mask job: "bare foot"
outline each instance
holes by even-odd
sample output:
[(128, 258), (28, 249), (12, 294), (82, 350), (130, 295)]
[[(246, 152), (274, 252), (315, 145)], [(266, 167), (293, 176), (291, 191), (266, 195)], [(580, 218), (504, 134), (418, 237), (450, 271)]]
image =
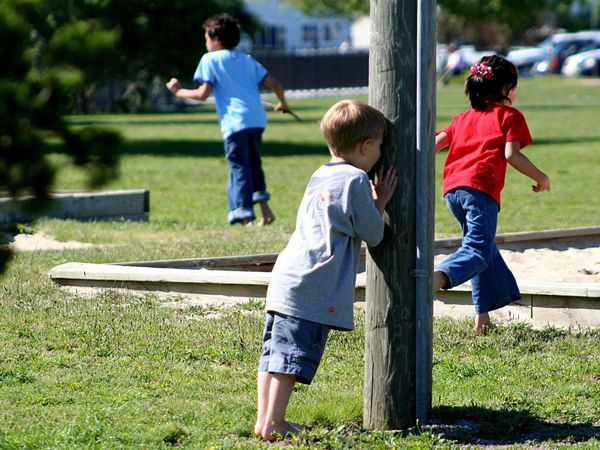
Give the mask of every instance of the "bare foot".
[(243, 226), (250, 227), (254, 225), (254, 221), (251, 219), (244, 219), (242, 223)]
[(474, 330), (476, 335), (478, 336), (487, 334), (489, 331), (495, 328), (495, 325), (492, 323), (488, 312), (484, 313), (481, 313), (476, 316), (475, 324), (475, 328)]
[(260, 222), (259, 225), (268, 225), (274, 222), (275, 218), (275, 217), (269, 206), (267, 201), (261, 201), (259, 202), (261, 209), (261, 211), (263, 218)]
[(449, 281), (447, 276), (444, 272), (438, 271), (437, 270), (433, 272), (433, 292), (437, 292), (441, 289), (445, 288), (449, 285)]
[(261, 419), (261, 421), (257, 420), (255, 424), (254, 430), (254, 434), (258, 437), (261, 437), (262, 439), (262, 428), (263, 430), (264, 423)]
[(303, 426), (298, 424), (286, 421), (283, 421), (280, 425), (276, 426), (273, 424), (269, 426), (265, 425), (262, 430), (262, 438), (268, 441), (272, 442), (279, 439), (283, 439), (287, 436), (297, 434), (301, 432), (304, 428)]
[(267, 221), (265, 218), (260, 219), (258, 223), (257, 222), (257, 226), (262, 227), (260, 226), (265, 226), (271, 224), (275, 219), (275, 217), (273, 217)]
[(296, 433), (298, 433), (308, 428), (305, 426), (294, 422), (288, 421), (288, 424), (297, 430)]

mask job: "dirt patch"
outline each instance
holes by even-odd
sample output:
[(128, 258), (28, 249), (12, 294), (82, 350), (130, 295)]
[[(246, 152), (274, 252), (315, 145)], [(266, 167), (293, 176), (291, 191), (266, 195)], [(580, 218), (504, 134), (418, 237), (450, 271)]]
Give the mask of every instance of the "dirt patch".
[(600, 78), (576, 78), (578, 79), (573, 79), (571, 82), (575, 84), (586, 86), (600, 86)]
[(8, 247), (14, 251), (20, 252), (25, 251), (54, 250), (90, 248), (96, 246), (93, 244), (74, 241), (60, 242), (47, 235), (42, 232), (34, 234), (18, 234), (12, 237), (10, 242), (8, 243)]

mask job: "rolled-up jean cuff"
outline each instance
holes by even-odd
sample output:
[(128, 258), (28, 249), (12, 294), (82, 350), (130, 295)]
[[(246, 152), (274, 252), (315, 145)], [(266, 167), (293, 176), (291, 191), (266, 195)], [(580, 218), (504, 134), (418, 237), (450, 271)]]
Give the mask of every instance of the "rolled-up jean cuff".
[(271, 199), (270, 194), (266, 191), (257, 191), (253, 193), (252, 199), (254, 203), (256, 203), (262, 201), (267, 201)]
[(232, 211), (229, 211), (228, 216), (228, 220), (229, 224), (233, 224), (247, 220), (254, 220), (256, 216), (253, 210), (249, 208), (240, 207)]

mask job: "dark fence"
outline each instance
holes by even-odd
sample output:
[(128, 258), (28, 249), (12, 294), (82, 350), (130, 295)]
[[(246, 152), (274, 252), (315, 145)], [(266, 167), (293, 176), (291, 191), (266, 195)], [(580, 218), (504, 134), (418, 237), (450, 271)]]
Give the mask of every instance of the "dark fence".
[(274, 77), (278, 79), (286, 90), (352, 87), (363, 87), (368, 85), (368, 51), (351, 51), (353, 52), (307, 53), (257, 53), (253, 55)]

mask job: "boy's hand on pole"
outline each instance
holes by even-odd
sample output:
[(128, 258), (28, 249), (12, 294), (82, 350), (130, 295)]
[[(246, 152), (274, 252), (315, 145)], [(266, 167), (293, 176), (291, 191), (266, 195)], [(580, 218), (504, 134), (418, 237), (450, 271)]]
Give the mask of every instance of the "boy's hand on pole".
[(376, 203), (383, 202), (383, 205), (387, 204), (392, 197), (396, 189), (398, 181), (398, 175), (395, 167), (391, 166), (386, 169), (382, 166), (379, 170), (375, 182), (373, 183), (374, 197)]

